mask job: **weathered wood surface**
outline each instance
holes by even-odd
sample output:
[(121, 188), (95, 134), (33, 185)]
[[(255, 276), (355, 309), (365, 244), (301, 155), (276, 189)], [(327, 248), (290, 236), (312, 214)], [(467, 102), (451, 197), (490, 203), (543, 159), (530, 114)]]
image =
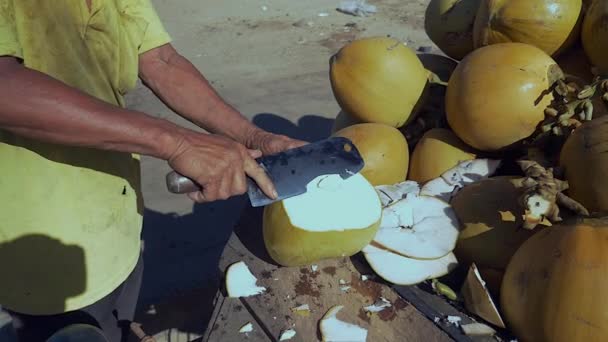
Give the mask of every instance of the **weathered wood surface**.
[[(228, 309), (221, 309), (216, 317), (224, 317), (233, 326), (209, 324), (212, 331), (207, 336), (208, 341), (231, 341), (230, 336), (237, 336), (242, 322), (241, 310), (235, 313), (233, 309), (241, 305), (252, 316), (271, 341), (278, 341), (282, 331), (292, 328), (298, 333), (291, 341), (321, 341), (319, 322), (325, 313), (334, 305), (344, 305), (337, 318), (358, 325), (368, 330), (368, 341), (380, 342), (407, 341), (452, 341), (450, 337), (414, 307), (404, 300), (387, 284), (377, 279), (362, 280), (361, 273), (349, 257), (318, 262), (316, 272), (310, 267), (280, 267), (272, 262), (266, 253), (262, 242), (260, 211), (249, 210), (242, 218), (227, 246), (220, 262), (220, 268), (225, 271), (229, 265), (243, 260), (258, 279), (258, 284), (267, 288), (267, 292), (257, 296), (242, 298), (225, 298), (222, 305)], [(377, 302), (382, 297), (390, 301), (392, 306), (380, 312), (369, 315), (362, 309)], [(309, 304), (311, 314), (304, 316), (291, 310), (303, 304)], [(241, 335), (239, 340), (260, 341), (267, 341), (250, 335), (246, 339)], [(343, 291), (342, 286), (351, 286), (347, 291)]]

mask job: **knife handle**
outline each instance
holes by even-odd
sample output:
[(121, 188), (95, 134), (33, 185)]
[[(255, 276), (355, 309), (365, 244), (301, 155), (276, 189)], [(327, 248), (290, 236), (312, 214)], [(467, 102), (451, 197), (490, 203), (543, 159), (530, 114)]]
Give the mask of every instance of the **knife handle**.
[(201, 187), (194, 182), (194, 181), (189, 178), (182, 175), (174, 171), (172, 171), (166, 175), (166, 184), (169, 191), (176, 194), (182, 194), (200, 191)]

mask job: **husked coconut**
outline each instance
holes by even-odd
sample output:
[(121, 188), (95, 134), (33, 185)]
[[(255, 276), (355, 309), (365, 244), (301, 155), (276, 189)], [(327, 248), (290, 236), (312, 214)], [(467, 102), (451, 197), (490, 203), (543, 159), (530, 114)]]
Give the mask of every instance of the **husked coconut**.
[(242, 260), (229, 266), (226, 273), (226, 287), (229, 297), (235, 298), (252, 296), (260, 294), (266, 291), (266, 287), (256, 286), (257, 281), (256, 277), (252, 274), (246, 264)]
[(401, 285), (414, 285), (429, 279), (437, 278), (445, 275), (452, 271), (458, 264), (457, 260), (452, 252), (440, 258), (427, 260), (410, 258), (397, 254), (385, 249), (369, 244), (362, 251), (367, 261), (373, 270), (382, 278), (394, 284)]
[(459, 225), (457, 216), (449, 204), (435, 197), (421, 196), (410, 194), (405, 198), (383, 209), (383, 216), (380, 228), (373, 240), (387, 249), (407, 257), (422, 259), (435, 259), (445, 256), (455, 248), (459, 233)]
[(322, 337), (322, 341), (333, 342), (343, 341), (354, 342), (365, 342), (367, 339), (367, 330), (356, 325), (339, 320), (337, 317), (338, 312), (343, 309), (344, 306), (340, 305), (336, 305), (329, 309), (320, 322), (320, 329)]
[(263, 219), (263, 231), (265, 245), (270, 256), (278, 263), (284, 266), (296, 266), (312, 264), (323, 259), (352, 256), (370, 243), (378, 229), (382, 214), (381, 202), (376, 190), (364, 176), (359, 173), (343, 180), (339, 175), (324, 175), (316, 178), (308, 184), (306, 193), (279, 201), (265, 207)]

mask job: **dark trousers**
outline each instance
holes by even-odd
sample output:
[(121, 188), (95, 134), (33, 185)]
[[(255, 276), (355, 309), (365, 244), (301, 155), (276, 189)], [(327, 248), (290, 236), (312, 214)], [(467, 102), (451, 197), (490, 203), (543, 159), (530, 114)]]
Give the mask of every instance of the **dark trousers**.
[(53, 334), (66, 326), (74, 324), (89, 324), (100, 328), (109, 342), (126, 342), (129, 335), (129, 323), (133, 320), (140, 289), (143, 271), (143, 259), (141, 255), (134, 270), (126, 280), (120, 286), (107, 296), (92, 305), (78, 310), (56, 315), (42, 316), (25, 315), (7, 310), (13, 320), (13, 326), (16, 332), (19, 342), (44, 342)]

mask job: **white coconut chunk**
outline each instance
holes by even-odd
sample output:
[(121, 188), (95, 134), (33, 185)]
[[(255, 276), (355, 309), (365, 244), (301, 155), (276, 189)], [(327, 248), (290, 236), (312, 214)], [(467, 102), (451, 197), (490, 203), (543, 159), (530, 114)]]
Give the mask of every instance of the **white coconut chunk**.
[(378, 312), (383, 311), (383, 310), (392, 306), (390, 302), (384, 298), (382, 297), (372, 305), (362, 308), (367, 312)]
[(374, 187), (360, 174), (356, 174), (346, 179), (342, 179), (339, 174), (333, 175), (324, 175), (317, 177), (307, 185), (307, 192), (301, 195), (288, 198), (283, 201), (283, 205), (292, 225), (304, 230), (317, 232), (326, 231), (344, 231), (344, 229), (365, 229), (378, 221), (382, 214), (382, 209), (380, 199)]
[(318, 269), (318, 265), (311, 265), (311, 268), (312, 272), (316, 272)]
[(462, 187), (479, 181), (489, 177), (495, 173), (501, 164), (501, 160), (487, 159), (475, 159), (461, 162), (459, 164), (443, 173), (440, 177), (431, 180), (424, 185), (420, 191), (420, 195), (434, 196), (450, 203), (452, 198)]
[(265, 287), (257, 286), (257, 279), (250, 271), (246, 264), (242, 261), (229, 265), (226, 275), (226, 286), (229, 297), (233, 298), (254, 296), (262, 293), (267, 290)]
[(459, 326), (459, 325), (462, 320), (462, 318), (458, 316), (447, 316), (446, 319), (448, 322), (454, 325)]
[(301, 305), (292, 309), (292, 311), (309, 311), (310, 309), (309, 305), (308, 304), (305, 304)]
[(345, 291), (344, 292), (348, 291), (351, 287), (352, 286), (344, 286), (340, 287), (341, 291)]
[(278, 340), (282, 341), (289, 340), (296, 336), (296, 331), (292, 329), (288, 329), (288, 330), (283, 331), (280, 336), (280, 339)]
[(406, 197), (407, 194), (411, 193), (418, 194), (420, 191), (420, 187), (418, 182), (412, 181), (406, 181), (391, 185), (380, 185), (375, 187), (375, 188), (379, 194), (383, 208)]
[(253, 331), (253, 327), (252, 323), (248, 322), (248, 323), (242, 326), (239, 331), (241, 333), (246, 333), (251, 332)]
[(438, 278), (447, 274), (453, 270), (457, 265), (457, 260), (454, 254), (451, 252), (441, 258), (428, 260), (409, 258), (375, 246), (371, 244), (364, 247), (362, 251), (367, 261), (375, 272), (385, 280), (394, 284), (403, 285), (414, 285), (420, 283), (429, 279)]
[(365, 342), (367, 339), (367, 330), (356, 325), (339, 320), (336, 316), (343, 307), (342, 305), (336, 305), (329, 309), (320, 322), (320, 329), (322, 337), (322, 341), (327, 341), (336, 342), (340, 341), (347, 342)]
[(464, 333), (468, 336), (491, 336), (495, 335), (496, 331), (494, 329), (487, 325), (482, 323), (476, 323), (465, 324), (460, 326)]
[(454, 210), (448, 203), (434, 197), (410, 194), (405, 198), (383, 209), (383, 217), (380, 228), (374, 238), (375, 242), (392, 251), (407, 257), (422, 259), (435, 259), (445, 256), (455, 248), (460, 231), (460, 224)]

